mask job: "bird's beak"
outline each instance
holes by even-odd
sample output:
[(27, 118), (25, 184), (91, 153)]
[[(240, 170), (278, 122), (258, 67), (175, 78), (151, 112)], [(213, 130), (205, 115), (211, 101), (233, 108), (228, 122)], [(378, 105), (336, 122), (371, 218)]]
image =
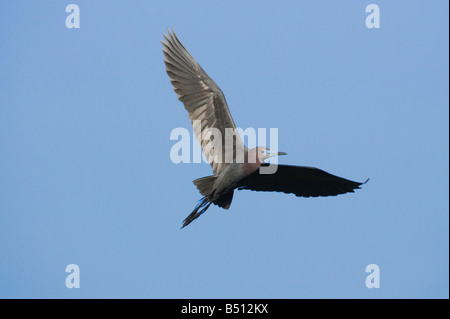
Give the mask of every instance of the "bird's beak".
[(284, 152), (273, 152), (275, 153), (271, 153), (267, 154), (269, 155), (269, 157), (275, 156), (286, 155), (288, 154)]

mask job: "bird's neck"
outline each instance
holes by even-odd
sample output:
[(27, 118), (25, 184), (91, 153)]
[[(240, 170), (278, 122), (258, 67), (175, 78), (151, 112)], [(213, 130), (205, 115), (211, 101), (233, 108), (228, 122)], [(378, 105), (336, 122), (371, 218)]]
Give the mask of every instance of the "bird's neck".
[(246, 176), (247, 176), (253, 173), (259, 169), (262, 163), (260, 161), (256, 153), (254, 154), (249, 154), (249, 152), (245, 152), (244, 158), (244, 162), (242, 166), (242, 173)]

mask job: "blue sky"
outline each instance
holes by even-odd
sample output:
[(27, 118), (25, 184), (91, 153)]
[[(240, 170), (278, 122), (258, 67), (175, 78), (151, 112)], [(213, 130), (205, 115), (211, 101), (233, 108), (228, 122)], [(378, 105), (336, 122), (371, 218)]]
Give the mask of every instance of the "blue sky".
[[(272, 1), (75, 1), (80, 9), (80, 29), (67, 29), (64, 1), (3, 1), (0, 5), (0, 248), (0, 298), (449, 298), (449, 84), (448, 1), (379, 1), (380, 29), (366, 28), (365, 1), (286, 1), (280, 4)], [(224, 92), (237, 127), (278, 128), (279, 149), (288, 153), (279, 163), (312, 166), (355, 181), (371, 180), (355, 193), (328, 198), (305, 199), (278, 193), (236, 192), (230, 210), (212, 207), (194, 223), (180, 231), (181, 221), (191, 212), (200, 196), (191, 180), (212, 174), (209, 164), (172, 164), (170, 132), (179, 126), (191, 129), (187, 113), (177, 99), (165, 71), (161, 44), (162, 34), (172, 27), (188, 50)], [(77, 264), (80, 269), (80, 289), (65, 287), (67, 264)], [(366, 265), (377, 264), (380, 270), (380, 288), (366, 288)]]

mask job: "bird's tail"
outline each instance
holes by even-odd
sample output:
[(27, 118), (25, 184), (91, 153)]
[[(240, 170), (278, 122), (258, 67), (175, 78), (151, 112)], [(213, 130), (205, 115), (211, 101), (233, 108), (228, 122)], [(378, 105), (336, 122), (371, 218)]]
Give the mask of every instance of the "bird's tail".
[(214, 176), (208, 176), (197, 179), (193, 181), (199, 191), (202, 195), (206, 197), (210, 197), (213, 189), (214, 184), (217, 178), (217, 176), (212, 175)]
[(183, 228), (189, 224), (197, 218), (207, 210), (211, 204), (207, 198), (205, 197), (204, 196), (196, 206), (194, 210), (187, 217), (183, 222), (183, 226), (180, 228)]

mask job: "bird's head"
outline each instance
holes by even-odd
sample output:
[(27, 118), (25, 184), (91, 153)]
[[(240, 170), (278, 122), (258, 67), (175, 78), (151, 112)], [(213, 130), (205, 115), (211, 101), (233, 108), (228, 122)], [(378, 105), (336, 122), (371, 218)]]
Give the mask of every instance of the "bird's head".
[(283, 152), (271, 152), (269, 148), (259, 146), (249, 151), (253, 151), (255, 152), (259, 162), (262, 163), (267, 159), (274, 156), (285, 155), (287, 155), (287, 153)]

